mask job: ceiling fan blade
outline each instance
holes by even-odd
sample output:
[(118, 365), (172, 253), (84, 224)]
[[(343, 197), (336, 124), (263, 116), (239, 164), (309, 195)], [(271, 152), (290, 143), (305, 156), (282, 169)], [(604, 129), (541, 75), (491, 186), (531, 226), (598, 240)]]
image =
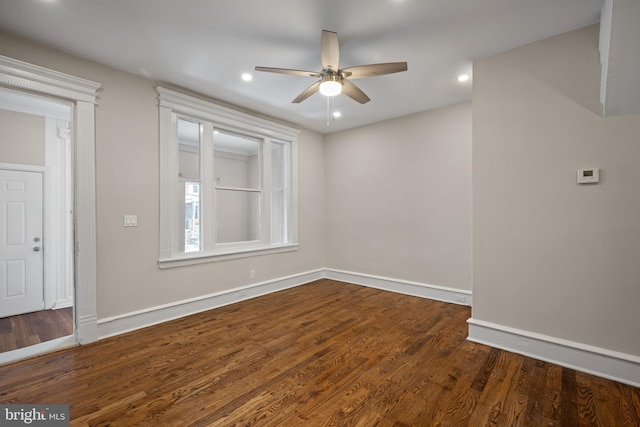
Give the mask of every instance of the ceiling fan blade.
[(321, 59), (323, 72), (324, 71), (330, 68), (335, 72), (337, 72), (339, 68), (339, 45), (337, 33), (325, 30), (323, 30), (321, 40)]
[(276, 73), (292, 75), (304, 76), (313, 77), (320, 77), (321, 75), (320, 73), (316, 72), (300, 70), (280, 68), (266, 67), (256, 66), (254, 70), (258, 71)]
[(407, 71), (407, 62), (394, 62), (390, 63), (385, 63), (365, 65), (346, 68), (340, 71), (344, 78), (355, 79), (357, 78), (370, 77), (388, 74)]
[(358, 102), (364, 104), (370, 101), (370, 98), (360, 89), (355, 85), (347, 80), (343, 80), (343, 84), (342, 93), (343, 93)]
[(310, 86), (306, 89), (293, 100), (292, 103), (299, 103), (303, 101), (318, 91), (320, 86), (321, 81), (318, 81)]

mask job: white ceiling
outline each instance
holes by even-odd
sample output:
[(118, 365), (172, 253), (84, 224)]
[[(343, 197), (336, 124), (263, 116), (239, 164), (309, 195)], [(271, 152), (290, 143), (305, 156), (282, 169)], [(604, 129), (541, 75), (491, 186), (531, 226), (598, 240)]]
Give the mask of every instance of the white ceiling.
[[(603, 0), (228, 0), (0, 0), (0, 29), (16, 34), (72, 54), (155, 80), (180, 86), (226, 102), (324, 133), (332, 132), (470, 100), (472, 81), (461, 85), (456, 79), (459, 73), (472, 73), (472, 61), (509, 49), (598, 22)], [(299, 105), (290, 103), (299, 93), (314, 82), (313, 78), (253, 72), (255, 65), (320, 71), (320, 36), (323, 29), (337, 31), (340, 41), (340, 68), (382, 62), (408, 61), (408, 72), (356, 80), (355, 83), (372, 98), (368, 104), (361, 105), (343, 95), (333, 98), (333, 107), (343, 115), (326, 126), (327, 99), (317, 93)], [(253, 80), (245, 83), (240, 76), (247, 71), (253, 73)]]

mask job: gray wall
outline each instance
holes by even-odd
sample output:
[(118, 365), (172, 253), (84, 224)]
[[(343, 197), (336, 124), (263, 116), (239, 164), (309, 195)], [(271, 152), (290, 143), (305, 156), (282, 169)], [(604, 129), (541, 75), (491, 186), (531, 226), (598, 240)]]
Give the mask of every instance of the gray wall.
[(466, 290), (471, 290), (471, 103), (464, 103), (437, 110), (413, 115), (360, 128), (329, 135), (325, 138), (326, 244), (326, 267)]
[[(473, 318), (485, 321), (640, 356), (638, 304), (640, 297), (640, 177), (636, 170), (640, 155), (640, 115), (603, 119), (598, 102), (599, 84), (598, 26), (592, 26), (519, 48), (474, 63), (473, 123), (474, 297)], [(576, 184), (576, 169), (586, 167), (600, 167), (602, 181), (599, 185), (581, 186)]]
[(0, 126), (2, 130), (1, 134), (0, 149), (0, 162), (40, 166), (45, 166), (45, 117), (0, 109)]

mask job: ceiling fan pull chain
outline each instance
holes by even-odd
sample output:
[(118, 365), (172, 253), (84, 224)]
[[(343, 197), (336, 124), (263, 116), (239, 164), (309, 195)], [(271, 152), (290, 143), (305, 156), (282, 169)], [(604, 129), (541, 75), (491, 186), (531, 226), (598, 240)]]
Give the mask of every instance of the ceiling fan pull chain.
[(335, 97), (332, 97), (331, 100), (331, 106), (329, 114), (330, 114), (330, 119), (331, 121), (335, 121), (336, 116), (335, 115)]
[(330, 121), (329, 117), (330, 111), (330, 99), (333, 97), (326, 97), (326, 127), (329, 127), (330, 125)]

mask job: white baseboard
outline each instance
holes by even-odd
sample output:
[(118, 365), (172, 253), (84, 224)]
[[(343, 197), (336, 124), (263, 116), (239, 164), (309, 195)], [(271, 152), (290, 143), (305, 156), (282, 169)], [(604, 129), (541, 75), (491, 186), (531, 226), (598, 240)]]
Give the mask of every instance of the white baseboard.
[(285, 277), (185, 300), (97, 320), (97, 333), (98, 339), (102, 339), (212, 309), (308, 283), (323, 278), (328, 278), (399, 293), (453, 303), (465, 305), (471, 305), (471, 292), (452, 288), (448, 288), (358, 273), (329, 269), (320, 269)]
[(435, 300), (462, 305), (472, 306), (472, 295), (471, 291), (453, 288), (432, 285), (416, 282), (346, 271), (325, 268), (325, 277), (330, 279), (342, 281), (393, 292)]
[(323, 269), (318, 269), (285, 277), (249, 285), (211, 294), (196, 298), (189, 299), (102, 319), (97, 320), (98, 333), (98, 339), (102, 339), (183, 317), (249, 299), (297, 286), (323, 278)]
[(96, 315), (78, 316), (76, 309), (77, 322), (76, 329), (77, 340), (79, 344), (86, 344), (91, 343), (96, 341), (100, 338), (98, 330), (98, 320)]
[(471, 318), (468, 320), (469, 328), (468, 340), (498, 348), (573, 369), (620, 382), (636, 387), (640, 387), (640, 357), (545, 335), (504, 326)]
[(1, 353), (0, 354), (0, 365), (8, 364), (17, 362), (21, 360), (38, 356), (48, 353), (57, 351), (76, 346), (77, 346), (74, 336), (67, 336), (36, 344), (26, 347)]

